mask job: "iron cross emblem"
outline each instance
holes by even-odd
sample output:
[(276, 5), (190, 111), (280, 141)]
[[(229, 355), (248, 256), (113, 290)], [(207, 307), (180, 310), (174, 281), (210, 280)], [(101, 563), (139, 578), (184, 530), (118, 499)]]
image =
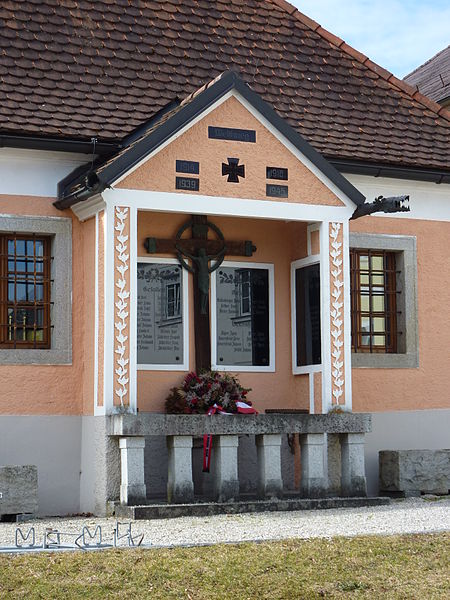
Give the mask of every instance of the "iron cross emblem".
[(239, 177), (245, 178), (245, 165), (238, 165), (240, 158), (228, 158), (228, 164), (222, 163), (222, 176), (228, 176), (227, 182), (239, 183)]

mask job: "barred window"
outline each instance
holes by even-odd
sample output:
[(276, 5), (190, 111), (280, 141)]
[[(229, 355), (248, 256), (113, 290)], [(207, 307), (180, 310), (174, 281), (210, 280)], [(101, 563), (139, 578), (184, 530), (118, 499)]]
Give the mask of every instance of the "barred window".
[(350, 253), (351, 263), (351, 297), (352, 319), (352, 352), (381, 353), (397, 353), (397, 338), (400, 333), (397, 328), (397, 288), (396, 253), (381, 250), (357, 249), (351, 249)]
[(51, 237), (13, 234), (0, 234), (0, 348), (37, 348), (41, 349), (50, 348), (51, 335), (50, 314), (51, 256)]

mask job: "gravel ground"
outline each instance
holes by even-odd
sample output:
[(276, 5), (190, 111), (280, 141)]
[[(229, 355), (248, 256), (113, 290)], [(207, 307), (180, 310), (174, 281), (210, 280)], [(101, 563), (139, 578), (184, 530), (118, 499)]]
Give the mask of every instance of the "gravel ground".
[[(411, 533), (427, 533), (445, 531), (450, 531), (450, 497), (441, 498), (414, 498), (393, 502), (389, 505), (376, 507), (251, 514), (227, 515), (208, 517), (187, 517), (132, 522), (132, 535), (144, 533), (143, 545), (170, 546), (298, 538), (368, 535), (381, 535)], [(112, 543), (112, 533), (116, 523), (115, 519), (87, 518), (64, 518), (38, 519), (21, 524), (9, 523), (0, 523), (0, 547), (14, 546), (15, 529), (19, 526), (25, 533), (32, 525), (36, 532), (36, 543), (41, 543), (44, 529), (50, 527), (69, 533), (80, 533), (83, 526), (87, 526), (92, 530), (95, 525), (101, 525), (104, 543)], [(62, 543), (73, 543), (73, 538), (63, 536)]]

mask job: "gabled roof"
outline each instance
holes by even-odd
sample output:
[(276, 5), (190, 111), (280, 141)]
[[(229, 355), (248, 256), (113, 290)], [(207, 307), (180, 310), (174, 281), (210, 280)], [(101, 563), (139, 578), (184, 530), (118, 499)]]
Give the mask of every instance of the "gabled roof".
[(418, 88), (420, 92), (426, 95), (433, 100), (438, 103), (448, 99), (450, 100), (450, 45), (442, 50), (423, 64), (407, 75), (404, 79), (407, 83)]
[(233, 72), (228, 71), (186, 98), (179, 104), (161, 115), (160, 119), (149, 127), (130, 136), (129, 143), (114, 156), (93, 168), (86, 168), (82, 173), (77, 173), (75, 178), (66, 178), (59, 187), (59, 198), (55, 206), (62, 209), (66, 208), (104, 190), (166, 142), (229, 92), (235, 91), (242, 97), (306, 158), (315, 166), (351, 200), (357, 205), (364, 203), (365, 197), (352, 185), (297, 132)]
[(434, 169), (449, 172), (450, 113), (410, 87), (282, 0), (94, 0), (30, 0), (26, 2), (1, 2), (0, 121), (5, 144), (18, 142), (4, 136), (20, 135), (89, 141), (94, 135), (99, 143), (120, 143), (124, 137), (145, 123), (167, 104), (192, 92), (225, 70), (236, 69), (247, 83), (325, 157), (332, 159), (419, 169)]

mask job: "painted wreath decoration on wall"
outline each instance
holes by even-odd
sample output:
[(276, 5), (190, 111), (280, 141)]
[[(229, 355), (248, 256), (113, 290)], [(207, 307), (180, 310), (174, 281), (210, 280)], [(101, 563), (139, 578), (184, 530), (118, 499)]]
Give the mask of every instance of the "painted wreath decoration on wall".
[(235, 376), (225, 373), (224, 374), (212, 371), (198, 373), (192, 372), (185, 377), (181, 386), (172, 388), (165, 402), (166, 413), (177, 414), (211, 414), (215, 412), (240, 413), (257, 413), (252, 407), (252, 403), (246, 398), (247, 393), (252, 390), (242, 387)]

